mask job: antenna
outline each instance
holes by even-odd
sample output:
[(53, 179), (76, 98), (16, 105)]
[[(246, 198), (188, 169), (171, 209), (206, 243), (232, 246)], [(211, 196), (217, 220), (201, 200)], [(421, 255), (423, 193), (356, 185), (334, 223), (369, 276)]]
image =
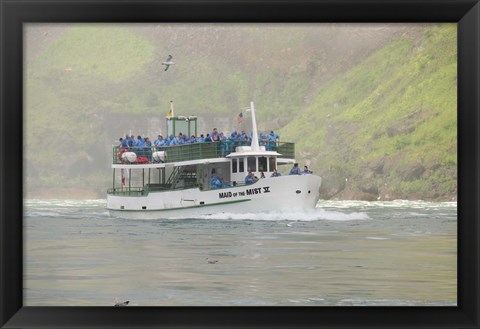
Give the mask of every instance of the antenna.
[(252, 140), (251, 147), (252, 151), (259, 151), (259, 145), (257, 128), (256, 121), (254, 104), (252, 100), (250, 103), (250, 107), (252, 116)]

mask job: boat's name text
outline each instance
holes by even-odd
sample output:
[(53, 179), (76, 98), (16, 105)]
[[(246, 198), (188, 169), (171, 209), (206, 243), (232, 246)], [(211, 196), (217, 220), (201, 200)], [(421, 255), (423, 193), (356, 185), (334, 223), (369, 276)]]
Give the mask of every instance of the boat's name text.
[(246, 189), (245, 191), (233, 192), (220, 192), (219, 194), (219, 199), (236, 197), (240, 196), (251, 195), (266, 193), (270, 193), (270, 187), (268, 186), (266, 187), (262, 187)]

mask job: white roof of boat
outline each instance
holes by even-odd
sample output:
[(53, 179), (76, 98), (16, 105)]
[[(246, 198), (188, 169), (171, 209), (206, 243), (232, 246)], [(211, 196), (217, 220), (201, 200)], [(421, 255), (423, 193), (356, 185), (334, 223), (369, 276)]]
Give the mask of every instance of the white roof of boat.
[(138, 164), (112, 164), (112, 168), (115, 169), (127, 168), (132, 169), (138, 169), (159, 168), (179, 166), (184, 166), (202, 164), (217, 163), (221, 163), (230, 162), (230, 160), (226, 158), (206, 158), (208, 159), (203, 159), (184, 161), (164, 163), (160, 163)]
[(289, 163), (293, 164), (297, 162), (295, 159), (285, 158), (278, 158), (277, 156), (277, 163), (280, 164), (289, 164)]
[(274, 151), (254, 151), (246, 150), (248, 151), (234, 152), (233, 152), (229, 154), (226, 156), (227, 158), (232, 157), (251, 156), (262, 156), (260, 155), (269, 156), (278, 156), (282, 155)]

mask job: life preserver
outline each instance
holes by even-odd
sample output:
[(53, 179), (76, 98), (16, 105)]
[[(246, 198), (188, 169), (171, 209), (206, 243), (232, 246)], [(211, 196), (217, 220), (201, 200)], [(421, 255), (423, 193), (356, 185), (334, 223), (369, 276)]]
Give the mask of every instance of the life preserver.
[(121, 148), (117, 155), (119, 160), (122, 161), (122, 154), (127, 151), (127, 148)]

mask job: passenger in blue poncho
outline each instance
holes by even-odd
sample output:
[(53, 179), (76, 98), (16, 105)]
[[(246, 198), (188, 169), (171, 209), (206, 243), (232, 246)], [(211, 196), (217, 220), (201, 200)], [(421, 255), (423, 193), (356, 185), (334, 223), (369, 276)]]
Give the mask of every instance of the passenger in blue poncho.
[(254, 177), (253, 171), (252, 173), (251, 170), (245, 178), (245, 184), (248, 185), (252, 184), (258, 181), (258, 179), (255, 175)]
[(198, 139), (198, 143), (202, 143), (205, 142), (205, 138), (203, 134), (202, 133)]
[(270, 177), (278, 177), (282, 175), (276, 171), (278, 170), (274, 169), (273, 168), (272, 173)]
[(128, 147), (133, 147), (135, 143), (133, 134), (132, 136), (130, 136), (126, 135), (126, 138)]
[(211, 177), (211, 188), (213, 189), (222, 188), (222, 182), (220, 178), (216, 175), (214, 173)]
[(150, 142), (149, 137), (145, 137), (144, 142), (144, 146), (147, 147), (151, 147), (152, 145), (151, 140)]
[(304, 171), (303, 169), (302, 174), (311, 174), (314, 172), (310, 170), (309, 171), (308, 166), (305, 165), (304, 167)]
[(183, 134), (180, 132), (178, 136), (176, 142), (177, 140), (177, 144), (182, 145), (180, 144), (185, 144), (185, 141), (183, 137)]
[(260, 133), (259, 136), (260, 144), (262, 145), (266, 145), (267, 143), (267, 135), (264, 133)]
[(136, 147), (140, 147), (144, 146), (144, 142), (143, 138), (139, 135), (138, 134), (135, 144)]
[(121, 138), (121, 145), (119, 145), (123, 148), (127, 148), (128, 146), (128, 140), (126, 139)]
[(144, 142), (144, 147), (143, 155), (147, 157), (150, 162), (152, 161), (152, 148), (151, 150), (152, 144), (148, 137), (145, 137)]
[(244, 130), (242, 130), (242, 132), (239, 136), (239, 140), (242, 141), (242, 145), (246, 145), (247, 140), (248, 142), (248, 137)]
[(298, 163), (295, 163), (293, 168), (290, 171), (289, 175), (301, 175), (302, 173), (299, 167), (298, 168)]
[(165, 140), (164, 140), (162, 135), (158, 135), (157, 139), (154, 141), (154, 145), (155, 145), (157, 150), (160, 150), (162, 146), (165, 146)]
[(222, 179), (218, 176), (216, 174), (215, 169), (212, 169), (211, 180), (211, 189), (216, 189), (220, 188), (231, 187), (231, 185), (224, 183)]
[(168, 144), (168, 146), (172, 146), (177, 144), (177, 141), (174, 135), (172, 133), (169, 137)]
[(268, 150), (272, 151), (276, 150), (277, 143), (279, 139), (279, 136), (272, 131), (271, 131), (269, 135), (267, 137), (266, 150)]

